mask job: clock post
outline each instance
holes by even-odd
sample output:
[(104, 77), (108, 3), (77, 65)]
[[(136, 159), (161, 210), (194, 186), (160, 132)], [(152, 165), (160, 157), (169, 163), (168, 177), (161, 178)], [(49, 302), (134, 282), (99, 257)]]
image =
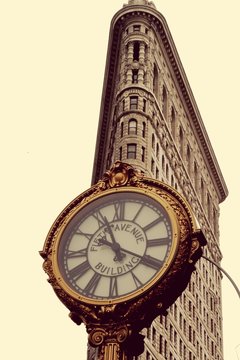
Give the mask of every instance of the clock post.
[(43, 268), (49, 277), (49, 281), (58, 297), (70, 311), (70, 318), (78, 325), (85, 323), (89, 337), (89, 345), (97, 348), (98, 360), (131, 360), (133, 356), (140, 355), (144, 349), (143, 337), (139, 332), (145, 327), (149, 327), (152, 321), (160, 314), (166, 314), (167, 309), (185, 289), (195, 268), (195, 264), (202, 254), (202, 248), (206, 243), (205, 237), (197, 227), (191, 208), (184, 198), (173, 188), (157, 180), (145, 177), (128, 164), (117, 161), (101, 180), (76, 198), (61, 212), (48, 233), (43, 249), (40, 253), (44, 260)]

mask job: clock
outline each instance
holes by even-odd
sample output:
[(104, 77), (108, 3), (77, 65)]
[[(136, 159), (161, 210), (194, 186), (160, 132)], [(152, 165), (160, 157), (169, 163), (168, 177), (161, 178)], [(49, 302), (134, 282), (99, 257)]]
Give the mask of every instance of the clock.
[(62, 222), (56, 235), (53, 247), (53, 272), (61, 288), (72, 297), (83, 302), (99, 305), (118, 303), (132, 299), (144, 293), (163, 277), (169, 268), (177, 252), (179, 240), (178, 224), (176, 216), (171, 207), (164, 199), (144, 189), (129, 186), (109, 189), (78, 205), (72, 210), (67, 218)]

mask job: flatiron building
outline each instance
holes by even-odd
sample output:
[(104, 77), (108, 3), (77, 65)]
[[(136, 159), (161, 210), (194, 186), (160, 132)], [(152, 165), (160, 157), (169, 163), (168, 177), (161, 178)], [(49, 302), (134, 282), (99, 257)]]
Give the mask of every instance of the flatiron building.
[[(190, 204), (197, 220), (207, 239), (204, 255), (220, 265), (222, 257), (219, 245), (219, 205), (227, 196), (227, 188), (207, 134), (206, 130), (172, 37), (166, 21), (151, 0), (130, 0), (114, 16), (111, 23), (97, 139), (93, 171), (92, 183), (96, 183), (117, 159), (130, 164), (149, 177), (155, 178), (172, 186), (185, 197)], [(145, 351), (138, 359), (198, 360), (223, 359), (222, 313), (221, 294), (221, 272), (203, 257), (198, 263), (188, 287), (171, 307), (166, 315), (156, 318), (150, 328), (142, 330), (145, 337)], [(89, 349), (89, 359), (94, 357), (94, 349)]]

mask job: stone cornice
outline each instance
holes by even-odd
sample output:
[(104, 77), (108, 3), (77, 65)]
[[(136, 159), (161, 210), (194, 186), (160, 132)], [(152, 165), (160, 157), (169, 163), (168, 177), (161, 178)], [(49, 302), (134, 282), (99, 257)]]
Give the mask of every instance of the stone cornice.
[(98, 133), (95, 156), (92, 183), (96, 182), (102, 174), (103, 171), (104, 159), (107, 149), (106, 150), (107, 131), (112, 110), (111, 106), (113, 97), (114, 85), (113, 79), (117, 66), (118, 59), (120, 30), (126, 19), (132, 19), (133, 16), (145, 18), (155, 26), (160, 37), (171, 67), (182, 97), (191, 119), (198, 143), (201, 149), (218, 194), (219, 202), (222, 202), (228, 194), (227, 188), (211, 144), (195, 100), (188, 81), (165, 18), (159, 12), (150, 6), (138, 5), (129, 5), (124, 7), (116, 13), (111, 22), (104, 82), (101, 105)]

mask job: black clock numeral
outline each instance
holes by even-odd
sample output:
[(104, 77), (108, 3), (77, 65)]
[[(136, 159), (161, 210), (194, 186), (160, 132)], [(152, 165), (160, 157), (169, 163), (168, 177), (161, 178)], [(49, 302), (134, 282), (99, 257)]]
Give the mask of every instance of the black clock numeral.
[(97, 220), (99, 228), (106, 224), (105, 218), (100, 211), (96, 212), (91, 215)]
[(69, 276), (76, 281), (77, 280), (82, 276), (90, 269), (90, 265), (88, 261), (86, 261), (78, 265), (69, 271)]
[(113, 219), (113, 221), (120, 220), (124, 220), (125, 204), (125, 203), (121, 201), (122, 202), (114, 203), (114, 205), (115, 213)]
[(139, 280), (139, 278), (133, 273), (135, 272), (131, 271), (131, 274), (133, 278), (134, 282), (136, 286), (136, 288), (138, 288), (144, 284)]
[(143, 203), (140, 207), (132, 220), (134, 223), (142, 210), (144, 206), (144, 205)]
[(167, 238), (151, 239), (147, 241), (147, 246), (150, 247), (155, 246), (168, 245), (170, 241), (171, 240), (167, 237)]
[(87, 255), (87, 248), (83, 249), (81, 249), (76, 251), (68, 250), (67, 255), (68, 258), (82, 257), (86, 257)]
[(117, 277), (110, 277), (110, 282), (109, 293), (109, 297), (119, 296), (118, 295), (118, 290), (117, 281)]
[(162, 217), (161, 219), (160, 217), (156, 219), (144, 227), (143, 226), (143, 231), (145, 232), (156, 225), (162, 221)]
[(93, 234), (85, 233), (83, 232), (79, 229), (77, 229), (76, 234), (81, 235), (85, 237), (89, 240), (90, 240)]
[(164, 262), (160, 260), (153, 257), (149, 255), (145, 255), (141, 258), (141, 262), (142, 264), (152, 268), (156, 270), (158, 270), (162, 267), (163, 263)]
[(85, 293), (88, 294), (94, 294), (95, 291), (98, 285), (101, 278), (101, 275), (97, 273), (95, 273), (90, 280), (86, 286), (84, 290)]

